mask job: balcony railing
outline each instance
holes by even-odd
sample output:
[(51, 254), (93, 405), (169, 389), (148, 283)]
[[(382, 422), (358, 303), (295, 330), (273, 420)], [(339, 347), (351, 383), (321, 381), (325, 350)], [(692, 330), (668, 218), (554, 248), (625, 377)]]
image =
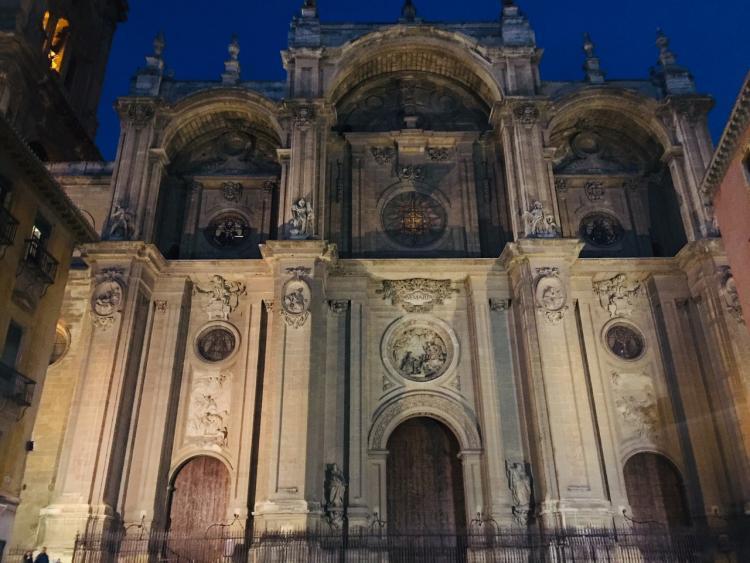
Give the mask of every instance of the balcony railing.
[(0, 362), (0, 397), (10, 400), (20, 406), (26, 407), (31, 406), (34, 390), (35, 382), (18, 372), (14, 369)]
[(0, 206), (0, 247), (12, 245), (15, 239), (16, 232), (19, 222), (8, 210)]
[(50, 285), (54, 283), (58, 265), (58, 261), (50, 254), (45, 250), (43, 242), (38, 239), (33, 238), (25, 240), (26, 248), (24, 259), (25, 265), (29, 267), (36, 276), (46, 285)]

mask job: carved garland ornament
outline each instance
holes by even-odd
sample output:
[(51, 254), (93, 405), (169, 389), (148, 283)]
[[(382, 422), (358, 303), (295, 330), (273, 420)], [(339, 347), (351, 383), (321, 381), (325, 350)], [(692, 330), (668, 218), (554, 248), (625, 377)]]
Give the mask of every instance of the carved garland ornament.
[(537, 306), (537, 311), (544, 316), (548, 324), (557, 324), (562, 321), (569, 308), (567, 304), (567, 293), (560, 276), (559, 268), (554, 267), (536, 268), (537, 277), (534, 288), (535, 299)]
[(93, 324), (97, 327), (106, 330), (114, 325), (116, 314), (120, 312), (124, 298), (124, 291), (126, 286), (125, 279), (125, 270), (121, 268), (109, 268), (103, 270), (97, 274), (95, 279), (96, 283), (91, 299), (92, 315)]
[(288, 268), (287, 272), (295, 276), (288, 280), (285, 284), (282, 291), (282, 303), (281, 314), (287, 325), (295, 329), (298, 329), (304, 326), (310, 315), (309, 309), (311, 301), (311, 291), (308, 283), (302, 277), (311, 274), (311, 268), (297, 267), (295, 268)]
[(457, 422), (459, 426), (459, 441), (467, 441), (460, 444), (463, 449), (481, 449), (481, 440), (474, 421), (470, 419), (462, 405), (449, 399), (435, 395), (425, 394), (406, 396), (397, 400), (386, 407), (377, 415), (371, 430), (369, 444), (371, 449), (385, 449), (385, 432), (389, 425), (402, 414), (408, 412), (411, 417), (419, 417), (423, 416), (436, 419), (447, 424), (449, 428), (454, 428)]
[(400, 305), (407, 313), (423, 313), (432, 311), (435, 305), (441, 305), (455, 293), (460, 290), (452, 288), (452, 280), (436, 280), (419, 278), (404, 280), (386, 280), (382, 282), (382, 288), (375, 293), (382, 295), (384, 300), (390, 299), (392, 306)]

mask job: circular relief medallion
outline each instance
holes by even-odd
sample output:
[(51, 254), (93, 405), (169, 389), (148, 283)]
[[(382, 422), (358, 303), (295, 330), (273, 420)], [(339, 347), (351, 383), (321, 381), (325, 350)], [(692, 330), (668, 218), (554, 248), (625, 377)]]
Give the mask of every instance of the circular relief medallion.
[(390, 372), (401, 377), (414, 381), (427, 382), (438, 378), (443, 375), (455, 364), (456, 356), (455, 338), (450, 334), (446, 328), (428, 320), (420, 319), (413, 319), (398, 323), (387, 332), (384, 340), (383, 359)]
[(202, 332), (198, 338), (196, 344), (196, 349), (199, 356), (204, 360), (211, 363), (221, 362), (231, 356), (236, 347), (236, 338), (232, 331), (223, 327), (211, 327)]
[(560, 311), (565, 305), (567, 300), (565, 288), (561, 280), (555, 276), (543, 276), (537, 283), (535, 293), (537, 304), (548, 311)]
[(384, 230), (390, 239), (398, 245), (411, 248), (419, 248), (431, 245), (439, 240), (445, 231), (447, 219), (445, 209), (437, 200), (425, 194), (413, 191), (395, 195), (384, 207), (382, 213), (382, 221)]
[(212, 220), (204, 232), (207, 239), (212, 245), (218, 248), (229, 248), (241, 246), (247, 241), (250, 233), (250, 227), (246, 219), (240, 215), (235, 213), (221, 214)]
[(621, 324), (616, 324), (607, 330), (605, 337), (607, 347), (615, 355), (621, 359), (626, 360), (635, 360), (639, 358), (643, 355), (645, 348), (645, 344), (643, 336), (633, 328), (627, 325)]
[(105, 317), (111, 316), (118, 311), (123, 299), (123, 287), (116, 281), (112, 280), (108, 280), (96, 285), (92, 299), (92, 307), (94, 311), (98, 316)]
[(624, 231), (618, 219), (610, 215), (603, 213), (595, 213), (585, 216), (581, 223), (580, 230), (581, 237), (589, 244), (600, 247), (610, 247), (620, 242), (624, 235)]

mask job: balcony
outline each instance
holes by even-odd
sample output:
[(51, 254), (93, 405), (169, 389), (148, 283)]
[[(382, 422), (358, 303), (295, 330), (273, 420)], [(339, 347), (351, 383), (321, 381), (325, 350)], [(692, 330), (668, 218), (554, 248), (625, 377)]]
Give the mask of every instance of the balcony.
[(8, 210), (0, 206), (0, 247), (3, 247), (12, 245), (15, 239), (16, 231), (19, 223)]
[(35, 382), (18, 372), (14, 369), (0, 362), (0, 398), (9, 400), (19, 406), (23, 407), (27, 407), (31, 406), (34, 390)]
[(58, 266), (57, 260), (45, 250), (43, 242), (38, 239), (33, 238), (25, 240), (26, 246), (24, 257), (24, 264), (46, 287), (54, 283)]

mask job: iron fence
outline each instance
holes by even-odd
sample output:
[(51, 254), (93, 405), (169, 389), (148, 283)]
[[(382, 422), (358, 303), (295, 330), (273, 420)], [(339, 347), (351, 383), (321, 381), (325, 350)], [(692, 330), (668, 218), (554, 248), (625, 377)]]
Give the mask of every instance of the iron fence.
[(750, 561), (742, 545), (726, 536), (699, 535), (694, 532), (662, 533), (652, 531), (585, 529), (545, 531), (526, 531), (520, 530), (493, 530), (488, 533), (454, 534), (398, 534), (369, 530), (347, 533), (264, 534), (253, 536), (240, 531), (206, 535), (189, 535), (170, 532), (127, 533), (121, 532), (77, 537), (73, 559), (74, 563), (316, 563), (522, 563), (614, 562), (623, 563), (697, 563), (707, 561)]

